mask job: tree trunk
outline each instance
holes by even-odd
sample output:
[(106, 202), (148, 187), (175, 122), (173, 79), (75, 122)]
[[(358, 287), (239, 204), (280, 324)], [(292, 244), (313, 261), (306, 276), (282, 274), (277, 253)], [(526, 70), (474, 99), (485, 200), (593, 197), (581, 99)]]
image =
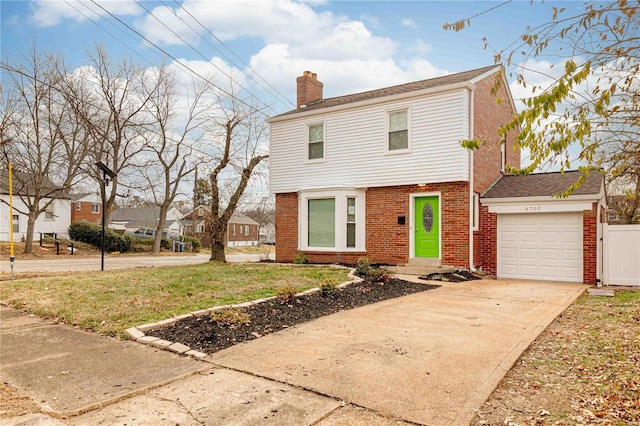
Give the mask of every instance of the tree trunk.
[(24, 251), (25, 254), (31, 254), (33, 251), (33, 242), (35, 230), (35, 224), (36, 218), (32, 212), (30, 212), (27, 217), (28, 218), (27, 225), (26, 237)]
[(216, 261), (226, 263), (225, 251), (225, 237), (227, 226), (226, 222), (225, 224), (220, 223), (220, 218), (218, 218), (218, 223), (214, 223), (211, 228), (211, 254), (210, 261)]
[(159, 214), (159, 218), (158, 225), (156, 229), (156, 236), (154, 242), (153, 250), (153, 254), (159, 254), (161, 247), (161, 243), (163, 235), (163, 232), (166, 221), (166, 217), (168, 209), (168, 205), (169, 204), (165, 205), (164, 204), (160, 206)]

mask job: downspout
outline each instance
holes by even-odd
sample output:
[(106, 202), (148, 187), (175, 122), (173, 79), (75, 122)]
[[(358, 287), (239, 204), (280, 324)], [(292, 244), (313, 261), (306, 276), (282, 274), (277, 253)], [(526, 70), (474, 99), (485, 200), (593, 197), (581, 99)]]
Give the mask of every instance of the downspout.
[[(470, 205), (469, 214), (469, 269), (475, 272), (474, 257), (473, 210), (475, 206), (473, 199), (474, 189), (474, 183), (473, 162), (474, 158), (472, 149), (468, 149), (469, 161), (469, 207)], [(469, 138), (473, 140), (474, 132), (474, 103), (473, 101), (475, 88), (469, 91)], [(479, 211), (475, 213), (479, 215)]]

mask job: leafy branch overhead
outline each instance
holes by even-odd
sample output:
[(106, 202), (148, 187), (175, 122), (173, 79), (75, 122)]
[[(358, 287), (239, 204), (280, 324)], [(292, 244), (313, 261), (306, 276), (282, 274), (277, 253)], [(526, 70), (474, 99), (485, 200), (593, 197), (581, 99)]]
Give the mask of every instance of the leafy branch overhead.
[[(640, 104), (640, 60), (640, 3), (619, 0), (611, 2), (587, 2), (576, 14), (565, 8), (549, 7), (550, 21), (526, 30), (521, 37), (502, 49), (495, 49), (485, 38), (485, 48), (493, 48), (495, 62), (503, 64), (520, 87), (529, 91), (530, 96), (522, 100), (522, 108), (511, 121), (501, 128), (497, 140), (513, 129), (518, 132), (517, 145), (530, 151), (530, 165), (512, 172), (528, 173), (552, 163), (562, 170), (574, 168), (577, 163), (585, 174), (593, 168), (605, 168), (609, 173), (609, 180), (617, 182), (637, 199), (640, 195), (639, 162), (640, 140), (639, 118)], [(445, 30), (460, 31), (469, 26), (473, 20), (489, 10), (444, 26)], [(483, 141), (463, 141), (462, 145), (471, 149), (479, 147)], [(547, 72), (540, 71), (546, 63)], [(495, 7), (507, 7), (507, 2)]]

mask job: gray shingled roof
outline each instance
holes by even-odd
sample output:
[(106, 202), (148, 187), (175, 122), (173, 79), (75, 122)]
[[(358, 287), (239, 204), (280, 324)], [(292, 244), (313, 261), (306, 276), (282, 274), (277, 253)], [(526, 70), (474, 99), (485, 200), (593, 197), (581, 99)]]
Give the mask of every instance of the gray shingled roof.
[[(509, 198), (543, 196), (552, 196), (564, 192), (574, 183), (578, 180), (582, 172), (580, 171), (567, 171), (563, 173), (560, 172), (542, 173), (519, 176), (507, 175), (502, 176), (497, 182), (482, 195), (482, 198)], [(596, 171), (592, 171), (587, 177), (585, 183), (574, 191), (572, 195), (596, 195), (600, 193), (603, 181), (603, 175)]]
[[(35, 194), (34, 175), (29, 173), (18, 171), (13, 168), (12, 175), (12, 189), (13, 195), (20, 196), (31, 196)], [(54, 183), (47, 177), (44, 177), (40, 188), (40, 196), (51, 198), (68, 199), (69, 197), (68, 193), (59, 186)], [(0, 170), (0, 194), (9, 194), (8, 175), (8, 170)]]
[(500, 67), (498, 64), (454, 74), (398, 85), (380, 89), (337, 97), (329, 98), (286, 112), (275, 117), (279, 117), (309, 111), (362, 101), (405, 93), (409, 92), (454, 84), (472, 80), (493, 69)]

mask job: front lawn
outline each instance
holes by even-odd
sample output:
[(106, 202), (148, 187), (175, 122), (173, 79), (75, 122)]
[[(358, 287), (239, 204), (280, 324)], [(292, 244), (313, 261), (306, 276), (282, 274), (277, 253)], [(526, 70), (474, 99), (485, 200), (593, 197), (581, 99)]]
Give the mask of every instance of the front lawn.
[(39, 316), (54, 319), (111, 335), (121, 335), (124, 330), (130, 327), (169, 318), (173, 316), (224, 304), (238, 303), (275, 295), (278, 288), (289, 284), (300, 291), (319, 286), (326, 282), (337, 284), (348, 280), (347, 276), (348, 270), (343, 268), (288, 265), (206, 263), (197, 265), (67, 274), (63, 276), (47, 277), (2, 282), (0, 289), (0, 299), (13, 307), (30, 312)]

